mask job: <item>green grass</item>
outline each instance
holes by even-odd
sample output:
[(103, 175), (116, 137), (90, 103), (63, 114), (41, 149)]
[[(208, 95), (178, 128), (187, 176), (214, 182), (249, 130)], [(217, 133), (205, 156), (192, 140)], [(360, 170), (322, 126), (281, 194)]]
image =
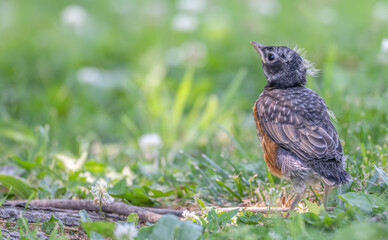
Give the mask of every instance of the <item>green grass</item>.
[[(384, 239), (387, 231), (387, 192), (388, 124), (387, 63), (379, 60), (385, 53), (381, 49), (382, 38), (387, 38), (386, 30), (387, 20), (377, 14), (385, 3), (372, 1), (301, 1), (295, 2), (282, 0), (268, 15), (261, 13), (269, 1), (232, 1), (206, 1), (206, 7), (197, 13), (179, 9), (178, 1), (84, 1), (79, 3), (87, 13), (86, 25), (78, 29), (62, 24), (61, 14), (70, 2), (43, 1), (38, 4), (26, 0), (0, 1), (0, 158), (2, 190), (0, 198), (5, 198), (10, 186), (14, 187), (7, 199), (28, 198), (31, 191), (37, 199), (70, 198), (74, 197), (91, 199), (90, 188), (99, 179), (105, 179), (111, 191), (121, 184), (125, 184), (126, 202), (137, 205), (177, 208), (196, 206), (202, 201), (206, 206), (234, 206), (241, 205), (280, 206), (280, 197), (291, 198), (293, 193), (290, 183), (270, 176), (263, 161), (250, 109), (266, 83), (257, 54), (248, 41), (254, 40), (270, 45), (298, 46), (308, 50), (310, 59), (321, 69), (320, 77), (308, 78), (308, 86), (321, 95), (337, 118), (336, 126), (348, 157), (347, 168), (354, 178), (352, 183), (332, 192), (329, 204), (337, 207), (333, 213), (297, 213), (288, 220), (272, 215), (246, 222), (243, 213), (239, 213), (239, 226), (228, 226), (231, 216), (221, 215), (219, 220), (215, 215), (201, 229), (204, 239), (255, 239), (260, 236), (265, 239), (284, 239), (288, 236), (297, 239), (323, 238), (354, 239)], [(179, 13), (197, 17), (198, 25), (193, 32), (179, 32), (172, 27), (173, 18)], [(365, 210), (357, 201), (346, 199), (347, 194), (357, 192), (380, 199), (384, 202)], [(147, 133), (157, 133), (163, 143), (143, 149), (138, 140)], [(87, 70), (100, 76), (92, 83), (80, 80)], [(172, 228), (191, 228), (166, 218), (165, 223)], [(306, 202), (317, 202), (315, 195), (309, 190), (306, 195)], [(78, 167), (69, 168), (69, 161), (80, 161)], [(7, 173), (20, 178), (22, 182), (6, 177)], [(321, 186), (314, 188), (316, 195), (321, 195)], [(175, 52), (186, 51), (183, 57)]]

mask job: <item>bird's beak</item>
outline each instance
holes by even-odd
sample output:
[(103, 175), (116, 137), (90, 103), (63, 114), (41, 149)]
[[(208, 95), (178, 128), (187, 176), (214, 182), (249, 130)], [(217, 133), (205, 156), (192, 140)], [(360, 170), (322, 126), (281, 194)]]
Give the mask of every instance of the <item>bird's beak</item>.
[(264, 65), (266, 62), (264, 56), (263, 49), (265, 46), (255, 41), (251, 41), (250, 43), (252, 44), (259, 53), (262, 61), (263, 61)]

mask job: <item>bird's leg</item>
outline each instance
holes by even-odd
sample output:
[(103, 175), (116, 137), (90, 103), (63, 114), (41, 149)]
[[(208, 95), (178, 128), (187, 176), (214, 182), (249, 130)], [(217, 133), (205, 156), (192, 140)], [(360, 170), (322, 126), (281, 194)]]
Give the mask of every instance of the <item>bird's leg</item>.
[(331, 190), (333, 189), (333, 187), (325, 183), (324, 184), (324, 204), (323, 202), (325, 210), (327, 209), (327, 205)]
[(296, 193), (296, 195), (292, 203), (290, 208), (285, 217), (288, 218), (290, 214), (290, 211), (294, 210), (294, 209), (298, 204), (301, 200), (304, 194), (306, 189), (306, 185), (305, 185), (304, 181), (298, 178), (294, 179), (291, 179), (293, 187)]

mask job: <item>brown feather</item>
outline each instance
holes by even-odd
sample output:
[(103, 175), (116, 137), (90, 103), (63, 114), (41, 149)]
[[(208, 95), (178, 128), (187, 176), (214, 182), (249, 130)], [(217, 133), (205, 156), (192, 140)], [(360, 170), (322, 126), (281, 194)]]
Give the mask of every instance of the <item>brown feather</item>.
[(261, 146), (263, 151), (265, 161), (269, 170), (272, 174), (276, 176), (281, 177), (282, 175), (281, 169), (277, 166), (276, 162), (277, 156), (277, 151), (278, 145), (270, 139), (266, 133), (263, 129), (257, 116), (256, 106), (256, 102), (253, 108), (253, 113), (255, 124), (256, 124), (257, 134), (261, 142)]

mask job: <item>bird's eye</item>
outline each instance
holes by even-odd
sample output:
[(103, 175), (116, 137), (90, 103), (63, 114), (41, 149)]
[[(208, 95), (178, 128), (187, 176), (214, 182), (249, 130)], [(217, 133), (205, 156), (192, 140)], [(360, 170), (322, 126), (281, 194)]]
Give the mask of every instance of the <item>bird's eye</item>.
[(269, 54), (268, 55), (268, 59), (269, 61), (273, 61), (275, 59), (275, 55), (271, 53)]

